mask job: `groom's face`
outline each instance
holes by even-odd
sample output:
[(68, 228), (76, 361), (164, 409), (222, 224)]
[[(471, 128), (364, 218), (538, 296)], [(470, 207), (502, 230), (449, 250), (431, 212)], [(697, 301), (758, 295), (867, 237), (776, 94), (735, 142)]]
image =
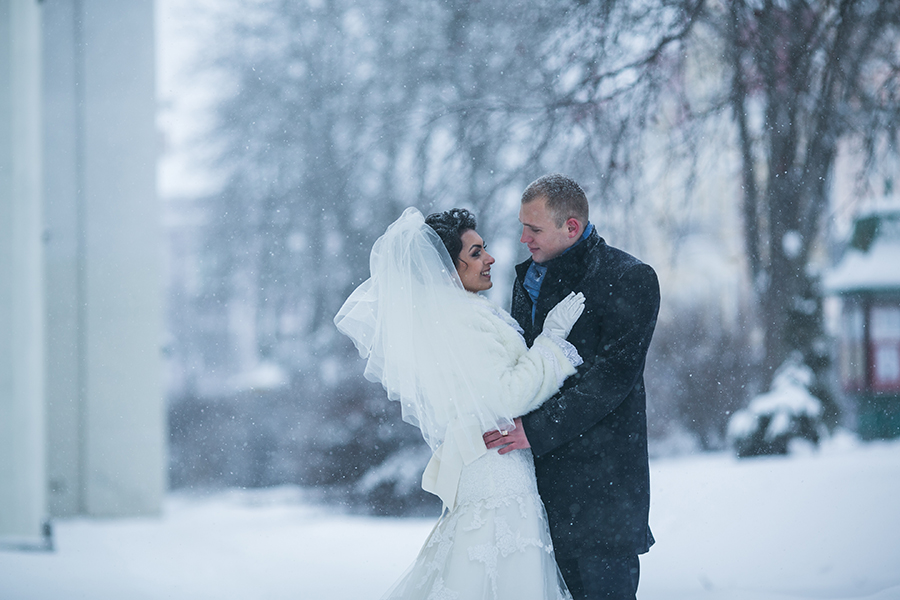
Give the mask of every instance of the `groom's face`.
[(538, 263), (543, 263), (558, 256), (575, 243), (580, 235), (580, 224), (574, 219), (569, 219), (561, 227), (557, 226), (547, 206), (546, 199), (541, 197), (521, 205), (519, 219), (522, 224), (523, 230), (520, 241), (528, 247), (534, 261)]

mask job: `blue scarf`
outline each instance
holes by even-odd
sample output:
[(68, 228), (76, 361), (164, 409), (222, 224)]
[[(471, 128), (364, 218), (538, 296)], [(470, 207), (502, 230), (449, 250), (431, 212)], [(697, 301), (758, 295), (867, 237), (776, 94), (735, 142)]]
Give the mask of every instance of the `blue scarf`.
[[(532, 324), (534, 323), (537, 301), (542, 283), (548, 267), (533, 261), (527, 271), (523, 281), (523, 286), (533, 302), (532, 311)], [(577, 242), (565, 250), (562, 254), (564, 254), (581, 243), (588, 238), (593, 229), (592, 223), (588, 222), (582, 235)]]

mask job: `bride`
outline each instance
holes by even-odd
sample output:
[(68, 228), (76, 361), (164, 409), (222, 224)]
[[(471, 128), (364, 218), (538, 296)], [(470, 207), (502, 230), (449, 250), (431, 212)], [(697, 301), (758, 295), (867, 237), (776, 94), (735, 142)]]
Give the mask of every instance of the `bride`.
[(505, 435), (515, 426), (512, 419), (533, 410), (556, 392), (582, 359), (565, 339), (583, 310), (584, 296), (571, 294), (549, 313), (542, 333), (529, 350), (516, 323), (507, 313), (476, 293), (492, 287), (490, 272), (494, 259), (488, 254), (472, 214), (460, 208), (424, 217), (416, 208), (408, 208), (375, 243), (370, 258), (371, 277), (352, 293), (333, 320), (340, 331), (352, 339), (366, 362), (365, 377), (382, 383), (391, 399), (401, 402), (403, 419), (419, 427), (433, 454), (423, 474), (423, 489), (440, 496), (445, 509), (413, 564), (382, 600), (416, 599), (423, 600), (562, 600), (571, 599), (556, 565), (545, 512), (537, 491), (531, 450), (516, 450), (503, 455), (485, 449), (482, 433), (494, 429)]

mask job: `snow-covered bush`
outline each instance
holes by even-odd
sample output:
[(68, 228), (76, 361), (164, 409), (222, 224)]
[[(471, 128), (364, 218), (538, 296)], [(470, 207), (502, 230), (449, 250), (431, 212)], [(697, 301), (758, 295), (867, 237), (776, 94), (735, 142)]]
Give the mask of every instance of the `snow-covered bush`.
[(821, 402), (808, 391), (814, 380), (814, 372), (797, 357), (792, 357), (780, 367), (773, 380), (770, 391), (754, 398), (745, 409), (735, 412), (728, 423), (727, 436), (730, 445), (740, 457), (787, 454), (792, 440), (802, 439), (817, 445), (820, 437), (822, 408)]

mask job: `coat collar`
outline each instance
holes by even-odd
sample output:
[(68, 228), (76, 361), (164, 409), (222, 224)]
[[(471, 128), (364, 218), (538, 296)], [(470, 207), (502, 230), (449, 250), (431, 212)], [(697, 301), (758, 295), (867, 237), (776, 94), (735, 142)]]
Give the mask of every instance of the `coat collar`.
[[(596, 225), (588, 237), (574, 246), (568, 251), (542, 264), (547, 267), (547, 272), (559, 276), (568, 273), (581, 271), (588, 260), (594, 248), (605, 246), (607, 242), (598, 235)], [(516, 266), (517, 277), (520, 281), (524, 281), (525, 274), (534, 260), (530, 258)]]

